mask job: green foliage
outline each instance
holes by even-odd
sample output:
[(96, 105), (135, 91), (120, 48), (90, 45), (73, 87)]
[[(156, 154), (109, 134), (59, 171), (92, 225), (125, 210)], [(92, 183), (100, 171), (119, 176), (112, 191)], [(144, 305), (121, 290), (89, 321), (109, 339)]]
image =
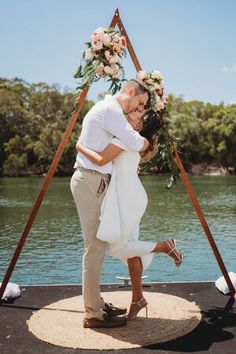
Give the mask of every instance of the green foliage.
[(222, 166), (226, 167), (230, 166), (236, 168), (236, 104), (233, 104), (221, 109), (215, 113), (213, 117), (209, 118), (205, 123), (205, 128), (209, 133), (209, 139), (211, 143), (211, 148), (209, 152), (213, 159), (216, 157), (218, 161)]
[[(12, 80), (0, 79), (0, 174), (15, 176), (38, 174), (46, 173), (50, 165), (72, 113), (74, 106), (76, 95), (72, 93), (61, 93), (60, 88), (55, 85), (50, 86), (44, 83), (39, 83), (30, 85), (22, 80), (16, 78)], [(58, 175), (71, 174), (73, 170), (73, 165), (76, 153), (75, 148), (75, 144), (79, 133), (81, 129), (81, 123), (84, 116), (93, 105), (93, 101), (86, 101), (79, 115), (78, 122), (66, 148), (58, 167), (57, 172)]]
[[(39, 83), (30, 85), (24, 81), (19, 79), (8, 80), (0, 78), (0, 174), (8, 176), (16, 176), (39, 175), (47, 172), (72, 113), (76, 95), (68, 92), (61, 93), (60, 88), (55, 85), (50, 86), (44, 83)], [(222, 103), (218, 105), (196, 101), (185, 102), (181, 97), (170, 96), (166, 114), (169, 118), (173, 136), (177, 138), (177, 150), (183, 163), (187, 169), (192, 164), (200, 163), (213, 164), (236, 170), (236, 104), (226, 105)], [(86, 101), (80, 113), (77, 123), (64, 152), (56, 172), (59, 175), (68, 175), (72, 173), (76, 154), (75, 144), (80, 131), (83, 118), (88, 111), (93, 105), (93, 101)], [(175, 165), (171, 156), (168, 156), (170, 149), (165, 149), (167, 142), (171, 144), (176, 142), (170, 141), (166, 129), (160, 130), (158, 144), (159, 150), (149, 163), (145, 165), (146, 171), (158, 171), (158, 165), (164, 166), (163, 172), (171, 171), (172, 175), (176, 175)]]

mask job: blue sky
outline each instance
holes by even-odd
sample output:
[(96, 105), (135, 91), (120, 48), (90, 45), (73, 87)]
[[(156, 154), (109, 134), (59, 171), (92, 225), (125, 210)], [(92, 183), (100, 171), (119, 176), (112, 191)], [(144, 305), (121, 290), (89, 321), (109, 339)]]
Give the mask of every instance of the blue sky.
[[(187, 100), (197, 99), (207, 102), (218, 103), (222, 101), (229, 103), (236, 102), (236, 1), (232, 0), (129, 0), (102, 0), (98, 1), (74, 0), (0, 0), (0, 76), (8, 78), (19, 77), (31, 83), (38, 82), (57, 83), (63, 88), (75, 89), (76, 83), (73, 74), (80, 61), (85, 42), (89, 39), (92, 32), (98, 27), (104, 27), (108, 26), (117, 7), (143, 69), (149, 70), (153, 69), (161, 71), (164, 77), (167, 91), (177, 96), (181, 95)], [(96, 101), (98, 93), (104, 91), (108, 88), (108, 84), (100, 82), (93, 85), (87, 97)], [(129, 57), (124, 63), (127, 78), (134, 77), (135, 71)]]

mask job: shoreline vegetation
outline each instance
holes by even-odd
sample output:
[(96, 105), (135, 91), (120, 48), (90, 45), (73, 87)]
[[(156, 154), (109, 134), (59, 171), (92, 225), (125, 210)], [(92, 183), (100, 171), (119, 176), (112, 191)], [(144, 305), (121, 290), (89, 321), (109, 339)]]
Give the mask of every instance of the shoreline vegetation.
[[(0, 177), (7, 176), (11, 177), (30, 176), (44, 176), (47, 172), (74, 109), (78, 93), (66, 91), (62, 92), (61, 88), (57, 85), (50, 85), (42, 83), (29, 84), (22, 79), (16, 78), (10, 80), (0, 77)], [(236, 175), (236, 104), (225, 105), (223, 102), (216, 105), (195, 100), (191, 101), (186, 101), (181, 97), (170, 95), (169, 103), (167, 107), (167, 115), (171, 122), (171, 129), (174, 136), (178, 139), (177, 148), (180, 157), (187, 172), (191, 175)], [(83, 118), (95, 102), (86, 100), (62, 157), (55, 174), (57, 176), (70, 176), (73, 172), (73, 166), (76, 154), (75, 145), (81, 129)], [(157, 163), (158, 151), (153, 159), (146, 164), (141, 164), (140, 175), (159, 174), (168, 175), (168, 170), (159, 171)]]

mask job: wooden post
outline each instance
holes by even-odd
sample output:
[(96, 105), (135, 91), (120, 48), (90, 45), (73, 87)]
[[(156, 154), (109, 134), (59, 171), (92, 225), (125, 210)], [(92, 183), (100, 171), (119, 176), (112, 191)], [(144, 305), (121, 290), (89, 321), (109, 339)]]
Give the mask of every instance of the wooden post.
[[(81, 93), (78, 100), (77, 105), (77, 111), (73, 113), (73, 114), (70, 120), (62, 138), (51, 165), (46, 176), (43, 184), (28, 219), (14, 254), (8, 268), (1, 285), (0, 292), (0, 304), (2, 301), (2, 297), (16, 264), (26, 240), (33, 224), (37, 215), (38, 211), (45, 196), (48, 187), (59, 163), (64, 150), (71, 134), (87, 95), (89, 88), (85, 88)], [(117, 13), (118, 9), (116, 9), (113, 17), (109, 27), (115, 27), (117, 23)]]
[(181, 175), (182, 179), (184, 183), (196, 212), (201, 223), (211, 247), (214, 254), (217, 262), (221, 270), (229, 289), (231, 293), (231, 301), (228, 302), (228, 307), (227, 304), (225, 309), (230, 310), (233, 305), (235, 300), (234, 301), (235, 290), (224, 263), (213, 237), (206, 220), (195, 195), (186, 172), (181, 161), (177, 152), (175, 150), (175, 157), (176, 163), (179, 168)]
[[(228, 312), (233, 305), (235, 301), (235, 290), (223, 261), (210, 230), (208, 226), (207, 222), (201, 209), (189, 180), (178, 154), (176, 150), (174, 150), (175, 160), (178, 167), (180, 171), (183, 182), (188, 192), (190, 198), (198, 216), (206, 235), (216, 259), (219, 266), (225, 279), (231, 293), (231, 298), (228, 302), (225, 308)], [(118, 9), (116, 11), (117, 20), (117, 24), (121, 32), (126, 38), (127, 43), (127, 47), (135, 67), (137, 72), (138, 71), (142, 70), (141, 66), (136, 55), (128, 36), (119, 14)]]
[(76, 122), (81, 109), (84, 103), (88, 91), (87, 87), (80, 95), (78, 100), (77, 111), (73, 113), (73, 114), (66, 129), (56, 152), (54, 158), (46, 176), (43, 184), (33, 207), (26, 224), (16, 249), (9, 266), (2, 282), (0, 290), (0, 302), (4, 292), (10, 278), (14, 269), (21, 252), (29, 233), (34, 222), (49, 185), (57, 167), (62, 155), (70, 136)]

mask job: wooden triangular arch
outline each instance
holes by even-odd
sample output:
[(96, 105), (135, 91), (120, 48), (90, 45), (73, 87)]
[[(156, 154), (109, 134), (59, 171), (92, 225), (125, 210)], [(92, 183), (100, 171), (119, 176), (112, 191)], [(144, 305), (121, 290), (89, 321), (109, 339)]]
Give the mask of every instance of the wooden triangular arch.
[[(78, 117), (87, 95), (89, 88), (85, 88), (80, 95), (77, 104), (77, 110), (73, 114), (64, 133), (51, 165), (46, 176), (43, 184), (33, 207), (20, 239), (17, 247), (7, 270), (0, 289), (0, 301), (17, 262), (25, 242), (31, 229), (45, 195), (48, 187), (58, 165)], [(230, 298), (226, 305), (225, 310), (229, 311), (232, 307), (236, 299), (236, 293), (223, 261), (207, 223), (191, 185), (187, 175), (177, 152), (175, 150), (175, 160), (181, 174), (181, 176), (193, 205), (204, 230), (213, 252), (219, 266), (225, 279), (231, 294)], [(126, 37), (128, 50), (134, 64), (136, 71), (142, 70), (141, 66), (136, 55), (120, 17), (118, 9), (116, 9), (109, 27), (114, 27), (117, 25), (122, 34)]]

